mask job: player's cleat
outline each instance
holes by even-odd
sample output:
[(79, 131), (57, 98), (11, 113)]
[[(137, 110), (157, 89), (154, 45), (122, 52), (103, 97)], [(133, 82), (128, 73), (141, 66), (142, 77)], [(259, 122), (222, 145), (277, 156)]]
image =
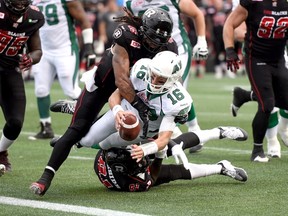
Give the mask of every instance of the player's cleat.
[(5, 170), (6, 172), (6, 169), (5, 165), (1, 164), (0, 165), (0, 178), (3, 174), (4, 176)]
[(265, 163), (269, 162), (269, 158), (265, 155), (263, 150), (259, 151), (255, 151), (255, 153), (253, 150), (250, 160), (253, 162), (258, 162)]
[(281, 158), (281, 146), (277, 138), (276, 139), (270, 140), (267, 142), (267, 156), (273, 158)]
[(223, 127), (219, 127), (220, 131), (220, 139), (226, 138), (238, 141), (243, 141), (247, 140), (248, 136), (248, 133), (244, 130), (240, 128), (236, 127), (231, 127), (233, 126), (226, 127), (227, 126)]
[(54, 137), (54, 133), (51, 126), (51, 123), (46, 122), (44, 125), (41, 121), (40, 123), (40, 128), (41, 128), (39, 133), (38, 133), (34, 136), (29, 136), (30, 141), (31, 140), (44, 139), (52, 139)]
[[(12, 171), (12, 167), (10, 162), (9, 161), (8, 156), (8, 152), (7, 150), (5, 151), (0, 152), (0, 164), (4, 165), (5, 166), (5, 170), (3, 171), (8, 172)], [(3, 173), (4, 175), (4, 172)]]
[(75, 108), (77, 101), (75, 100), (60, 100), (50, 105), (50, 111), (54, 112), (58, 112), (70, 114), (73, 114), (75, 110)]
[(226, 160), (223, 160), (217, 163), (217, 164), (222, 166), (222, 169), (220, 174), (223, 175), (228, 176), (236, 180), (244, 182), (247, 181), (248, 177), (248, 176), (245, 170), (241, 168), (236, 167), (231, 164), (232, 163)]
[(202, 143), (200, 144), (199, 144), (190, 148), (189, 151), (189, 153), (193, 154), (192, 153), (200, 152), (203, 148), (203, 143)]
[(247, 102), (247, 100), (244, 96), (244, 94), (248, 93), (247, 92), (247, 91), (239, 87), (235, 87), (233, 90), (233, 100), (231, 106), (232, 115), (235, 117), (237, 116), (237, 113), (241, 106), (246, 102)]
[(278, 135), (279, 134), (284, 145), (288, 147), (288, 129), (281, 130), (279, 127), (278, 131)]
[(29, 188), (32, 192), (33, 193), (37, 195), (42, 196), (45, 194), (49, 187), (50, 186), (47, 186), (44, 184), (37, 182), (33, 182), (30, 186)]

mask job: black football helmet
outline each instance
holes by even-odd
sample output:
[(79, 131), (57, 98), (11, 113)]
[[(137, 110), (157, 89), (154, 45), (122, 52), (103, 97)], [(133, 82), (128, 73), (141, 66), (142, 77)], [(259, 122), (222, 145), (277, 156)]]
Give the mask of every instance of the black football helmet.
[(169, 39), (170, 39), (172, 30), (173, 28), (173, 22), (168, 12), (160, 8), (151, 8), (147, 10), (146, 10), (142, 17), (142, 25), (140, 28), (140, 32), (142, 33), (143, 39), (143, 46), (151, 52), (156, 53), (154, 52), (158, 52), (160, 47), (167, 44)]
[(138, 175), (136, 174), (145, 172), (149, 165), (149, 159), (148, 157), (144, 157), (141, 161), (137, 163), (135, 159), (132, 159), (130, 151), (126, 148), (118, 148), (114, 147), (112, 148), (104, 151), (107, 164), (109, 165), (113, 172), (117, 172), (121, 173), (125, 175)]
[(4, 0), (4, 2), (7, 8), (13, 13), (18, 15), (22, 15), (27, 11), (29, 7), (32, 2), (32, 0)]

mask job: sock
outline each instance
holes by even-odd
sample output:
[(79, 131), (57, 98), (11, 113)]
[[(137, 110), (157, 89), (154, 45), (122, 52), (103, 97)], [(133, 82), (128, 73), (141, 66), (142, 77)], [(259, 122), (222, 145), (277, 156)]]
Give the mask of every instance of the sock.
[(212, 128), (214, 129), (204, 130), (195, 131), (192, 133), (195, 133), (198, 137), (200, 141), (200, 143), (204, 143), (210, 140), (217, 139), (221, 138), (220, 137), (220, 129), (218, 128)]
[(195, 179), (197, 178), (204, 177), (212, 175), (220, 174), (222, 169), (222, 166), (217, 164), (197, 164), (189, 163), (189, 170), (191, 174), (191, 179)]
[(9, 140), (8, 137), (7, 139), (3, 133), (2, 134), (0, 142), (0, 152), (6, 151), (12, 144), (14, 141), (15, 140)]
[(49, 109), (51, 102), (50, 95), (47, 95), (49, 96), (39, 98), (38, 96), (37, 98), (37, 102), (38, 108), (40, 119), (44, 119), (49, 117), (50, 116)]
[(281, 109), (280, 110), (280, 115), (279, 119), (280, 117), (279, 125), (278, 129), (284, 131), (288, 129), (288, 111)]
[(50, 123), (51, 125), (51, 117), (47, 117), (49, 118), (40, 118), (40, 122), (44, 124), (42, 125), (45, 125), (45, 123)]

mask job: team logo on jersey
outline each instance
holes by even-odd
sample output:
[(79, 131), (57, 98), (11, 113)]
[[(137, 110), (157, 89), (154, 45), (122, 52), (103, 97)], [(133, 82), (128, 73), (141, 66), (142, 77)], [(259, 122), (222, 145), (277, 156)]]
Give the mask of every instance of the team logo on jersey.
[(137, 29), (134, 27), (130, 25), (128, 25), (129, 31), (134, 34), (137, 35), (138, 35)]
[(4, 19), (5, 15), (5, 14), (1, 12), (0, 15), (0, 19)]
[(120, 38), (122, 34), (122, 30), (119, 28), (118, 28), (114, 31), (113, 36), (116, 40), (117, 39)]
[(132, 47), (140, 49), (141, 48), (141, 44), (139, 42), (132, 40), (130, 44), (131, 47), (132, 45)]

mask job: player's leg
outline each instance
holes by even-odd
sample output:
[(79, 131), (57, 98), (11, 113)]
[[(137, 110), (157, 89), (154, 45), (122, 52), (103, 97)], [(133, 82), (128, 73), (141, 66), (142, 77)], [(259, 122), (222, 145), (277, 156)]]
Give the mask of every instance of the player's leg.
[(0, 102), (4, 117), (6, 121), (4, 125), (2, 135), (0, 141), (0, 164), (5, 165), (5, 170), (3, 170), (3, 165), (0, 171), (0, 177), (5, 171), (11, 171), (12, 167), (8, 159), (8, 149), (18, 137), (21, 131), (23, 124), (25, 112), (26, 104), (26, 99), (24, 86), (23, 79), (21, 74), (15, 71), (11, 71), (7, 74), (3, 72), (0, 76), (1, 90), (0, 89), (1, 100)]
[(51, 86), (55, 78), (56, 74), (55, 69), (52, 62), (47, 55), (44, 54), (42, 57), (40, 62), (32, 67), (33, 75), (34, 73), (35, 87), (35, 95), (37, 100), (38, 114), (39, 112), (40, 122), (40, 132), (33, 136), (32, 136), (28, 138), (32, 140), (39, 139), (50, 139), (54, 137), (54, 133), (52, 129), (51, 122), (51, 118), (49, 110), (50, 102), (51, 104), (50, 92)]
[(269, 157), (276, 158), (281, 158), (281, 146), (279, 142), (277, 137), (278, 121), (278, 111), (279, 109), (274, 107), (273, 111), (271, 113), (269, 118), (269, 122), (265, 137), (266, 137), (267, 141), (267, 154)]
[(176, 165), (172, 164), (168, 165), (162, 164), (160, 172), (158, 177), (154, 185), (155, 186), (165, 183), (169, 183), (171, 181), (180, 180), (178, 179), (187, 180), (192, 180), (198, 178), (221, 174), (232, 178), (236, 180), (246, 182), (248, 177), (246, 172), (244, 169), (233, 166), (229, 161), (225, 160), (221, 161), (216, 164), (199, 164), (189, 163), (189, 167), (187, 171), (182, 164)]
[(281, 139), (286, 146), (288, 147), (288, 111), (283, 109), (280, 109), (279, 121), (278, 132), (281, 138)]

